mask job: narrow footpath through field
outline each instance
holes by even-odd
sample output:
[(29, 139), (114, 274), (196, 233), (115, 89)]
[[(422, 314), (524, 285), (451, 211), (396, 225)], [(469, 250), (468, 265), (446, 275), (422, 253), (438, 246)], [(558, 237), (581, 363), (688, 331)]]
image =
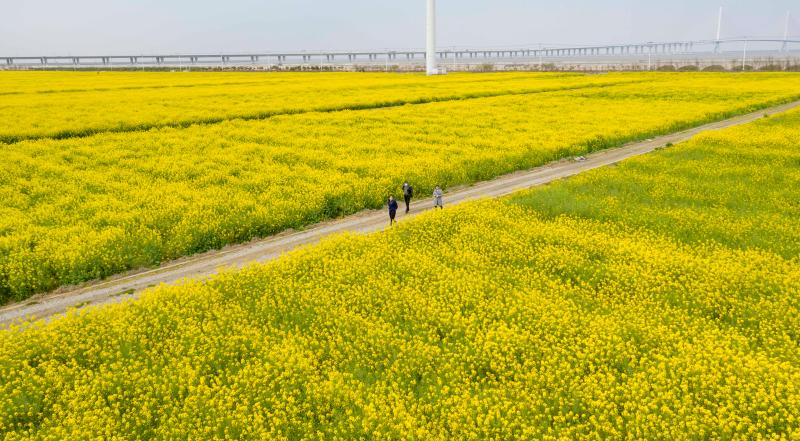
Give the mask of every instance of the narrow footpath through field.
[[(310, 226), (302, 231), (282, 233), (268, 238), (205, 253), (166, 263), (154, 269), (120, 275), (104, 281), (90, 282), (80, 287), (64, 289), (54, 293), (39, 295), (18, 303), (0, 307), (0, 329), (21, 319), (44, 318), (63, 313), (72, 308), (92, 307), (133, 298), (146, 289), (162, 283), (177, 284), (187, 280), (205, 279), (224, 268), (236, 268), (255, 262), (269, 261), (300, 246), (316, 243), (326, 236), (343, 232), (369, 233), (388, 227), (388, 214), (383, 210), (366, 210), (354, 215)], [(582, 160), (566, 159), (527, 171), (514, 173), (467, 187), (452, 190), (445, 194), (445, 206), (456, 204), (480, 198), (504, 196), (519, 190), (543, 184), (596, 168), (612, 164), (630, 157), (650, 152), (660, 147), (685, 141), (699, 133), (748, 123), (766, 115), (784, 112), (800, 106), (800, 100), (676, 133), (591, 154)], [(399, 216), (401, 222), (432, 208), (431, 198), (427, 195), (418, 195), (409, 214)]]

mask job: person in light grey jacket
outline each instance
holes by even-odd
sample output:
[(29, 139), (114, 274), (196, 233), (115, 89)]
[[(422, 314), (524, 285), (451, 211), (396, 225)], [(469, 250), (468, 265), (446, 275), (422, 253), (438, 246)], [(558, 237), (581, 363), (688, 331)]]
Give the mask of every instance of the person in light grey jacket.
[(436, 186), (433, 192), (433, 196), (434, 208), (439, 208), (443, 209), (443, 192), (439, 186)]

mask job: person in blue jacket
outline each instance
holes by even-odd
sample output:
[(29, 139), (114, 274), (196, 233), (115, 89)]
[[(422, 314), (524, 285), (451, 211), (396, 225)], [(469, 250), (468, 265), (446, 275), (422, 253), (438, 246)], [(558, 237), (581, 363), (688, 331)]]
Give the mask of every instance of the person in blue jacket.
[(390, 221), (390, 226), (397, 221), (395, 221), (396, 213), (398, 208), (398, 204), (394, 197), (390, 195), (388, 199), (388, 206)]

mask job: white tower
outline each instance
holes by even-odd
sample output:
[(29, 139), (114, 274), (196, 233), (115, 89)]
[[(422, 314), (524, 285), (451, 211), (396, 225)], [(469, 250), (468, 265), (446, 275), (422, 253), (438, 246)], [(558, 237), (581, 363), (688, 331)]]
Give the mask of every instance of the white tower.
[(438, 72), (436, 66), (436, 13), (435, 0), (427, 0), (427, 31), (426, 54), (426, 69), (427, 75), (436, 75)]
[(784, 36), (784, 41), (782, 47), (782, 52), (786, 52), (788, 48), (788, 39), (789, 35), (790, 17), (791, 19), (790, 11), (787, 11), (785, 27)]
[(723, 14), (723, 8), (722, 5), (719, 9), (718, 22), (716, 38), (715, 51), (715, 53), (718, 53), (720, 48), (721, 29)]

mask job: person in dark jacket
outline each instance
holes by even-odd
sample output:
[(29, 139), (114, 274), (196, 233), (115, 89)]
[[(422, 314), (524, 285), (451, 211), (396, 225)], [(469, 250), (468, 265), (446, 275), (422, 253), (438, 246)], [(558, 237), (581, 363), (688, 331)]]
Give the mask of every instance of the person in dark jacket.
[(397, 222), (395, 220), (396, 213), (398, 208), (398, 204), (394, 197), (390, 195), (388, 199), (388, 206), (390, 221), (390, 227), (393, 223)]
[(406, 207), (406, 212), (407, 214), (410, 210), (410, 203), (413, 196), (413, 187), (407, 182), (406, 181), (403, 185), (402, 190), (403, 188), (403, 194)]

